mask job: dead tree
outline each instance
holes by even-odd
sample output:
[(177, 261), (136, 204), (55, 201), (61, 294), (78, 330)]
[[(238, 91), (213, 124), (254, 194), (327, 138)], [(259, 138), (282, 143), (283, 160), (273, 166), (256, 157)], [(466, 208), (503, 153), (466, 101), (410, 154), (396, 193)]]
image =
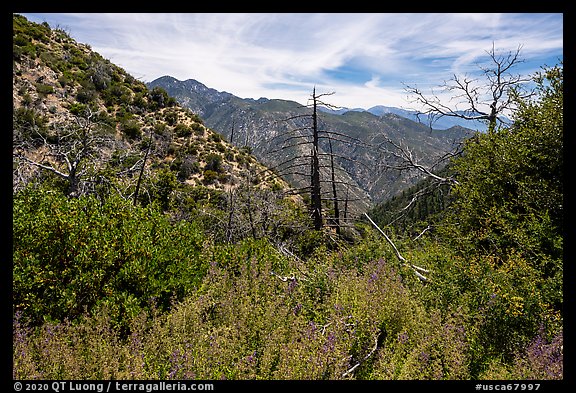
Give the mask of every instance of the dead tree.
[(368, 214), (364, 213), (365, 216), (369, 221), (384, 237), (393, 249), (397, 259), (403, 265), (411, 268), (416, 276), (423, 282), (428, 282), (429, 280), (428, 278), (422, 275), (422, 273), (430, 273), (430, 271), (428, 270), (413, 264), (409, 262), (402, 256), (397, 248), (390, 238), (386, 234), (370, 217)]
[(145, 167), (147, 159), (150, 153), (152, 146), (153, 137), (152, 135), (152, 131), (150, 131), (150, 134), (147, 146), (145, 155), (142, 162), (134, 195), (133, 201), (134, 207), (137, 203), (138, 197), (143, 177)]
[(106, 143), (108, 139), (96, 130), (95, 113), (87, 107), (83, 115), (74, 115), (74, 122), (69, 122), (56, 128), (53, 134), (44, 135), (33, 128), (35, 142), (33, 147), (29, 138), (22, 139), (14, 146), (13, 157), (39, 169), (54, 174), (66, 182), (65, 194), (72, 197), (78, 196), (86, 192), (83, 187), (95, 177), (95, 168), (98, 164), (99, 147)]
[(493, 43), (492, 49), (486, 52), (490, 58), (491, 65), (487, 66), (479, 66), (485, 80), (479, 81), (468, 76), (453, 75), (451, 79), (445, 82), (439, 89), (452, 95), (451, 103), (445, 103), (435, 94), (427, 95), (415, 86), (406, 85), (406, 92), (413, 97), (412, 102), (424, 108), (418, 111), (418, 115), (427, 115), (431, 128), (435, 121), (443, 117), (451, 117), (474, 121), (482, 121), (486, 123), (489, 131), (495, 130), (498, 123), (506, 123), (506, 113), (513, 110), (517, 97), (524, 98), (530, 97), (533, 93), (524, 89), (522, 84), (529, 82), (531, 78), (511, 73), (512, 69), (523, 61), (520, 59), (521, 45), (513, 52), (509, 52), (505, 55), (497, 54)]
[(311, 207), (314, 226), (315, 230), (319, 230), (323, 227), (322, 210), (321, 190), (320, 179), (319, 146), (318, 127), (317, 106), (318, 98), (314, 87), (312, 96), (313, 104), (313, 109), (312, 120), (313, 124), (312, 129), (313, 137), (312, 141), (311, 164)]
[(339, 234), (341, 233), (340, 220), (340, 214), (338, 202), (338, 198), (336, 186), (335, 170), (334, 163), (334, 158), (332, 146), (332, 140), (328, 139), (329, 144), (330, 156), (330, 168), (332, 188), (332, 192), (334, 208), (334, 220), (336, 227), (336, 233)]
[[(273, 170), (281, 176), (286, 177), (294, 176), (307, 179), (306, 186), (294, 189), (295, 193), (310, 195), (310, 212), (314, 229), (320, 230), (327, 224), (334, 227), (337, 233), (341, 232), (342, 221), (349, 218), (340, 216), (339, 202), (344, 202), (347, 211), (348, 203), (356, 199), (349, 197), (349, 190), (352, 186), (337, 178), (336, 164), (334, 158), (339, 156), (334, 153), (332, 142), (337, 141), (349, 143), (355, 143), (354, 138), (335, 132), (322, 129), (319, 120), (319, 104), (328, 107), (334, 106), (322, 102), (321, 97), (334, 94), (334, 93), (317, 94), (314, 88), (310, 99), (312, 103), (301, 108), (311, 110), (311, 113), (299, 114), (282, 120), (286, 122), (291, 121), (295, 126), (273, 138), (283, 138), (277, 149), (271, 150), (271, 154), (282, 152), (286, 153), (290, 149), (295, 149), (296, 153), (275, 166)], [(337, 185), (345, 185), (347, 189), (346, 200), (338, 196)], [(330, 203), (334, 209), (334, 217), (326, 215), (324, 207), (325, 203)], [(325, 183), (330, 183), (328, 191), (324, 188)], [(339, 157), (343, 159), (350, 159), (346, 157)], [(322, 143), (326, 141), (323, 148)]]
[[(532, 79), (512, 72), (515, 67), (522, 62), (520, 58), (521, 47), (506, 54), (498, 54), (494, 46), (486, 52), (489, 58), (488, 64), (479, 66), (483, 78), (475, 79), (469, 76), (454, 75), (440, 87), (440, 91), (451, 94), (449, 103), (443, 102), (437, 93), (426, 94), (415, 86), (406, 85), (406, 90), (414, 103), (421, 108), (418, 112), (419, 116), (426, 115), (431, 129), (435, 121), (443, 117), (450, 117), (471, 121), (482, 121), (488, 126), (488, 132), (494, 132), (499, 124), (505, 124), (508, 120), (507, 115), (514, 110), (518, 97), (526, 98), (534, 94), (523, 86)], [(449, 190), (459, 182), (452, 175), (440, 175), (440, 172), (452, 158), (461, 155), (463, 150), (463, 143), (454, 144), (452, 149), (425, 164), (415, 151), (400, 140), (392, 140), (386, 136), (377, 141), (373, 141), (374, 146), (382, 153), (381, 165), (383, 170), (393, 170), (418, 176), (422, 179), (429, 179), (430, 184), (413, 195), (407, 205), (401, 209), (400, 215), (406, 213), (417, 200), (445, 186)]]

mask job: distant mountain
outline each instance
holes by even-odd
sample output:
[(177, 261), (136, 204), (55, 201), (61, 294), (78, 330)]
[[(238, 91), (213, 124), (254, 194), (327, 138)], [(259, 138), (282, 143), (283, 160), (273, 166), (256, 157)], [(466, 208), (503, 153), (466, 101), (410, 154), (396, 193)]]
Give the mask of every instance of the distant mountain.
[[(350, 108), (341, 108), (337, 110), (326, 108), (320, 108), (323, 112), (340, 115), (344, 114), (351, 111), (358, 112), (368, 112), (378, 116), (383, 116), (389, 114), (394, 114), (428, 126), (429, 123), (427, 115), (418, 115), (417, 111), (402, 109), (401, 108), (378, 105), (368, 109), (358, 108), (348, 109)], [(434, 121), (432, 125), (434, 129), (443, 130), (456, 126), (484, 132), (487, 130), (487, 125), (480, 121), (475, 121), (467, 120), (455, 117), (449, 117), (445, 116)]]
[[(341, 112), (323, 107), (319, 117), (319, 128), (341, 135), (338, 142), (333, 143), (337, 171), (341, 184), (346, 183), (348, 187), (341, 186), (341, 193), (352, 192), (357, 200), (356, 207), (362, 209), (393, 196), (416, 182), (419, 178), (414, 174), (378, 170), (379, 164), (390, 159), (374, 147), (386, 138), (405, 144), (425, 163), (430, 163), (451, 149), (457, 143), (472, 135), (474, 131), (457, 126), (445, 130), (431, 129), (425, 125), (394, 113), (385, 113), (378, 115), (360, 109)], [(223, 135), (233, 144), (240, 147), (248, 146), (256, 157), (269, 167), (276, 168), (281, 172), (283, 168), (280, 164), (292, 157), (305, 155), (307, 146), (295, 146), (289, 149), (281, 147), (287, 136), (299, 131), (300, 138), (310, 124), (311, 109), (293, 101), (262, 98), (257, 100), (239, 98), (229, 93), (216, 91), (193, 79), (181, 81), (169, 76), (164, 76), (149, 83), (150, 88), (161, 87), (181, 104), (199, 115), (209, 127)], [(306, 186), (306, 177), (286, 176), (294, 186)], [(324, 139), (320, 145), (323, 154), (329, 150), (328, 143)]]
[[(467, 128), (479, 131), (487, 131), (487, 125), (480, 121), (475, 121), (467, 120), (455, 117), (449, 117), (445, 116), (434, 120), (433, 128), (438, 129), (447, 129), (456, 126)], [(391, 113), (404, 117), (408, 119), (428, 125), (428, 117), (425, 115), (418, 116), (418, 112), (404, 109), (379, 105), (369, 108), (367, 111), (375, 115), (380, 116)]]
[(320, 105), (318, 109), (325, 113), (335, 114), (337, 115), (341, 115), (347, 112), (352, 111), (362, 112), (366, 111), (365, 109), (361, 108), (353, 108), (355, 109), (343, 108), (336, 109), (328, 108)]
[[(321, 110), (326, 113), (341, 115), (351, 111), (358, 112), (368, 112), (378, 116), (383, 116), (389, 114), (394, 114), (428, 126), (429, 124), (427, 115), (418, 115), (418, 111), (409, 110), (381, 105), (377, 105), (368, 109), (358, 108), (341, 108), (336, 110), (334, 109), (322, 107)], [(435, 120), (432, 126), (434, 129), (443, 130), (457, 126), (484, 132), (487, 130), (487, 126), (484, 122), (467, 120), (460, 118), (446, 116)]]

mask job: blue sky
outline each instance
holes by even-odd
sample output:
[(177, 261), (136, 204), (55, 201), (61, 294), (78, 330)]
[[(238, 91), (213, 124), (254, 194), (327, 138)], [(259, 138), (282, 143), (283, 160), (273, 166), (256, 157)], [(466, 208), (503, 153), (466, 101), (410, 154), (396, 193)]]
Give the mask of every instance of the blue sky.
[[(368, 108), (378, 105), (412, 108), (405, 85), (416, 86), (424, 92), (431, 91), (455, 75), (477, 76), (481, 65), (487, 65), (486, 52), (495, 46), (497, 53), (515, 52), (521, 45), (520, 57), (524, 60), (514, 71), (519, 74), (528, 75), (540, 70), (543, 65), (553, 66), (563, 59), (563, 13), (463, 13), (459, 14), (437, 13), (250, 13), (188, 13), (105, 13), (45, 14), (23, 13), (29, 20), (40, 23), (46, 21), (52, 26), (64, 29), (79, 42), (88, 44), (96, 51), (146, 83), (166, 74), (181, 80), (195, 79), (210, 87), (245, 98), (281, 98), (306, 103), (314, 85), (319, 93), (335, 92), (330, 97), (330, 104), (352, 108)], [(452, 98), (439, 94), (444, 101)]]

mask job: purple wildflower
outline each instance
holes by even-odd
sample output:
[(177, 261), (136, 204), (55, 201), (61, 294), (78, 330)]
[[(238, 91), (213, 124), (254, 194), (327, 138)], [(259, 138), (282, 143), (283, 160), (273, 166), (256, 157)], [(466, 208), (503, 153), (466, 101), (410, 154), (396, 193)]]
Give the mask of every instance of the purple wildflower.
[(300, 303), (299, 303), (294, 307), (293, 312), (293, 314), (296, 315), (299, 313), (302, 308), (302, 304)]
[(333, 332), (330, 332), (327, 337), (327, 339), (323, 346), (323, 351), (326, 352), (334, 350), (335, 346), (336, 337)]
[(407, 332), (404, 332), (398, 335), (398, 342), (401, 344), (405, 344), (408, 340), (409, 336), (408, 336)]
[(290, 293), (292, 293), (295, 288), (296, 288), (297, 282), (294, 278), (293, 280), (291, 280), (287, 288), (287, 292)]

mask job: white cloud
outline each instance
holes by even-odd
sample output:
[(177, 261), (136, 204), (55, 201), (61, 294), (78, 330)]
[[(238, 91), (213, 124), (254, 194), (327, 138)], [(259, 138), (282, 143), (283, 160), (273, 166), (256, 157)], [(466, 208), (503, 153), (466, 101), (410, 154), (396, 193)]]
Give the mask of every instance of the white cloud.
[[(563, 21), (560, 14), (371, 14), (349, 13), (310, 14), (301, 13), (263, 14), (155, 14), (116, 13), (112, 14), (24, 14), (32, 20), (67, 27), (73, 37), (85, 43), (138, 78), (147, 82), (164, 75), (170, 75), (182, 80), (192, 78), (218, 90), (225, 90), (241, 97), (260, 97), (292, 99), (303, 103), (307, 100), (313, 85), (337, 92), (331, 97), (336, 105), (367, 108), (375, 105), (406, 106), (402, 82), (436, 86), (456, 73), (474, 71), (494, 42), (500, 50), (509, 51), (523, 45), (523, 54), (536, 62), (526, 69), (536, 70), (551, 56), (562, 56)], [(334, 71), (352, 66), (362, 80), (356, 81), (338, 79)]]

